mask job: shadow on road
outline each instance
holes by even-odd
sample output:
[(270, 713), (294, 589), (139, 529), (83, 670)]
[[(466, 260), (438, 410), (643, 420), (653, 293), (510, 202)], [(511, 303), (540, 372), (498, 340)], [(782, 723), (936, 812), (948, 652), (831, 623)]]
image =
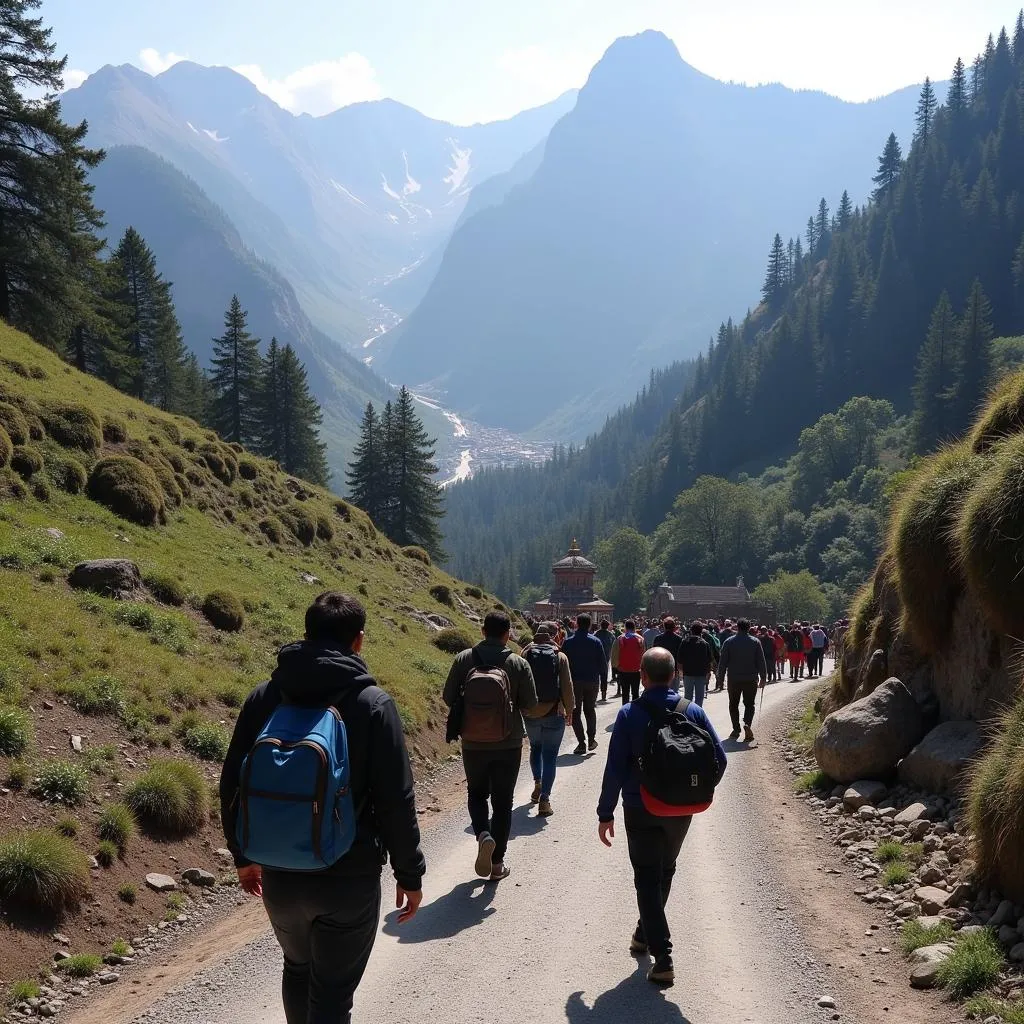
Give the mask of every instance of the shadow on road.
[(722, 740), (722, 746), (727, 755), (747, 752), (754, 749), (752, 745), (743, 741), (726, 738)]
[(383, 929), (384, 933), (396, 937), (400, 943), (418, 943), (450, 938), (479, 924), (496, 911), (491, 905), (497, 886), (482, 879), (473, 879), (458, 885), (449, 892), (430, 903), (423, 905), (412, 920), (402, 925), (397, 922), (398, 910), (387, 915)]
[(557, 767), (569, 767), (580, 764), (586, 761), (590, 755), (585, 754), (579, 755), (572, 753), (558, 754), (556, 761)]
[(590, 1008), (584, 1001), (582, 992), (573, 993), (566, 1002), (566, 1018), (569, 1024), (619, 1024), (631, 1020), (641, 1021), (645, 1024), (692, 1024), (675, 1003), (667, 1001), (663, 992), (646, 980), (647, 962), (640, 962), (636, 971), (612, 989), (598, 996)]
[(547, 818), (531, 812), (533, 805), (529, 804), (524, 804), (513, 809), (511, 837), (516, 838), (535, 835), (544, 830), (547, 824)]

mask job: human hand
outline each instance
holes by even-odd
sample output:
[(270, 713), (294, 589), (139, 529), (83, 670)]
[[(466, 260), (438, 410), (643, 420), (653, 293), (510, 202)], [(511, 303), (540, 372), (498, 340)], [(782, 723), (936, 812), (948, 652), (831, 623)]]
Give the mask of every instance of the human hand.
[(400, 885), (396, 885), (396, 907), (401, 911), (397, 920), (399, 924), (403, 924), (415, 916), (421, 904), (423, 896), (422, 890), (406, 890)]
[(262, 870), (261, 865), (251, 864), (236, 869), (240, 886), (245, 892), (261, 899), (263, 895), (262, 884)]
[(600, 840), (605, 846), (609, 847), (613, 846), (611, 840), (615, 835), (614, 820), (606, 822), (600, 822), (598, 832)]

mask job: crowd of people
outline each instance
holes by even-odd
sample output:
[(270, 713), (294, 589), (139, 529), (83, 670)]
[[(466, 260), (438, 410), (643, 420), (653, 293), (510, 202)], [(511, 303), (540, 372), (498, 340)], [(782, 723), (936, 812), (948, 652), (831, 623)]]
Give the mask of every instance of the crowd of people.
[[(558, 756), (567, 728), (572, 728), (580, 761), (597, 752), (597, 705), (608, 701), (610, 684), (621, 704), (611, 731), (597, 812), (599, 840), (610, 847), (615, 837), (615, 813), (621, 799), (626, 843), (633, 870), (639, 918), (628, 945), (633, 954), (653, 957), (647, 977), (659, 985), (674, 981), (671, 936), (665, 910), (682, 845), (694, 816), (708, 809), (727, 766), (726, 751), (703, 707), (708, 693), (727, 690), (733, 742), (752, 743), (757, 691), (789, 670), (790, 679), (821, 675), (826, 650), (841, 643), (845, 622), (829, 630), (808, 622), (773, 627), (723, 619), (679, 624), (671, 616), (594, 624), (588, 614), (558, 621), (530, 621), (532, 636), (515, 653), (509, 614), (494, 609), (483, 618), (481, 641), (454, 658), (441, 696), (449, 709), (448, 739), (461, 741), (470, 821), (475, 838), (474, 871), (492, 884), (506, 880), (515, 788), (526, 744), (537, 815), (551, 817)], [(305, 639), (282, 649), (272, 679), (253, 690), (240, 710), (220, 780), (221, 819), (243, 890), (262, 897), (284, 955), (282, 992), (287, 1024), (343, 1024), (351, 1019), (352, 999), (373, 950), (381, 907), (380, 870), (389, 859), (395, 878), (399, 925), (416, 916), (426, 864), (420, 845), (412, 774), (398, 711), (391, 697), (377, 686), (360, 654), (367, 616), (361, 604), (351, 596), (327, 591), (307, 609)]]

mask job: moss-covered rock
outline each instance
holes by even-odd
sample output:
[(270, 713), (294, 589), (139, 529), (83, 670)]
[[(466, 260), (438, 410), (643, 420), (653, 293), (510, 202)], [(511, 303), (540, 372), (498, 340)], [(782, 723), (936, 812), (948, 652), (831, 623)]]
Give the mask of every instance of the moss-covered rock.
[(102, 421), (102, 434), (104, 441), (110, 444), (126, 443), (129, 438), (127, 422), (121, 417), (111, 413), (106, 413)]
[(56, 403), (41, 407), (41, 417), (50, 437), (63, 447), (77, 449), (90, 453), (98, 451), (103, 443), (102, 425), (96, 413), (89, 407), (72, 403)]
[(163, 492), (152, 469), (139, 460), (131, 456), (111, 456), (98, 462), (93, 468), (88, 481), (89, 496), (121, 517), (145, 526), (153, 526), (164, 519), (165, 511)]
[(292, 533), (303, 545), (308, 546), (313, 543), (317, 535), (317, 523), (313, 514), (307, 509), (297, 504), (293, 504), (281, 513), (281, 517)]
[(409, 545), (402, 548), (402, 553), (405, 557), (421, 563), (429, 567), (432, 563), (429, 553), (422, 547), (414, 545)]
[(233, 592), (223, 589), (210, 592), (203, 601), (202, 610), (203, 615), (215, 628), (228, 632), (237, 632), (243, 628), (245, 617), (244, 607), (241, 600)]
[(62, 459), (52, 459), (48, 466), (48, 472), (55, 485), (63, 491), (69, 494), (80, 494), (85, 490), (89, 476), (82, 464), (72, 457), (67, 457)]
[(28, 480), (43, 469), (44, 461), (42, 453), (37, 447), (29, 445), (15, 445), (10, 460), (11, 468), (21, 476), (23, 480)]
[(12, 456), (14, 447), (11, 438), (4, 427), (0, 425), (0, 468), (8, 466)]
[(28, 423), (22, 410), (12, 403), (0, 402), (0, 428), (4, 429), (14, 445), (25, 445), (30, 439)]
[(992, 393), (969, 436), (969, 445), (975, 453), (984, 453), (1005, 438), (1024, 431), (1024, 370), (1003, 377)]

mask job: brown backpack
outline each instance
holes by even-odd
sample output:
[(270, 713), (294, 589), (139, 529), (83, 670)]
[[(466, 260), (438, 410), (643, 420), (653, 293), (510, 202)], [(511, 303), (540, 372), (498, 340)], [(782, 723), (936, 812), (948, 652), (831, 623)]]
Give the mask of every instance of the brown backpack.
[(473, 664), (463, 686), (463, 709), (460, 735), (463, 740), (475, 743), (495, 743), (507, 740), (512, 731), (513, 717), (510, 681), (503, 665), (495, 666), (486, 665), (475, 649), (472, 654)]

